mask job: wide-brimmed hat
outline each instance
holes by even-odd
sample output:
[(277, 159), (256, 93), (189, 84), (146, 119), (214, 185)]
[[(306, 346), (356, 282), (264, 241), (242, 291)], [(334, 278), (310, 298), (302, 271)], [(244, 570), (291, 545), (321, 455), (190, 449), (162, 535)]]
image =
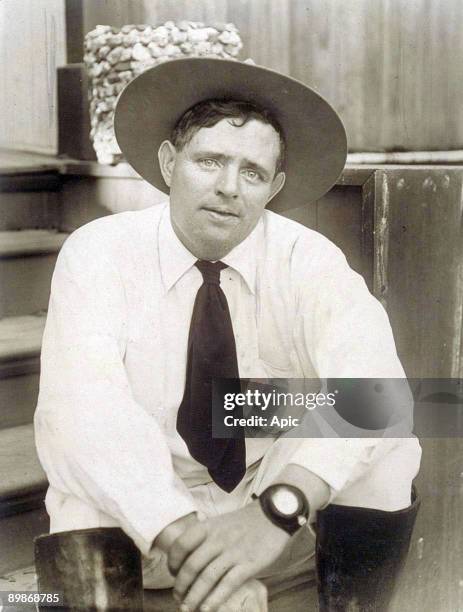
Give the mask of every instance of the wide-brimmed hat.
[(143, 178), (161, 191), (169, 192), (160, 171), (157, 155), (160, 144), (170, 137), (175, 124), (185, 111), (201, 101), (209, 99), (232, 99), (252, 102), (270, 111), (283, 130), (287, 146), (285, 167), (286, 181), (284, 188), (268, 205), (272, 210), (281, 211), (317, 200), (334, 185), (345, 164), (347, 146), (345, 129), (335, 110), (317, 93), (299, 81), (269, 69), (246, 63), (215, 58), (184, 58), (165, 62), (147, 70), (131, 81), (120, 95), (115, 112), (115, 134), (124, 157)]

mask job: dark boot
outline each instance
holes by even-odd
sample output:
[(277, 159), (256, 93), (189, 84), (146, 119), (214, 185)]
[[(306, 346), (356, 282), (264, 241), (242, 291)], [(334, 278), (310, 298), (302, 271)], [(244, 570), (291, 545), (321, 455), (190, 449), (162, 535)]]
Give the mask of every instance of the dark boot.
[[(67, 610), (83, 612), (92, 610), (109, 611), (121, 610), (134, 612), (143, 611), (143, 594), (141, 554), (131, 539), (120, 528), (97, 528), (63, 532), (40, 536), (35, 541), (35, 561), (38, 580), (38, 593), (62, 593), (61, 607)], [(45, 602), (39, 609), (56, 611), (57, 607), (47, 607)]]
[(395, 585), (406, 560), (412, 533), (420, 503), (413, 489), (411, 506), (403, 510), (390, 512), (364, 508), (330, 505), (317, 514), (316, 561), (320, 612), (382, 612), (387, 610), (392, 597)]

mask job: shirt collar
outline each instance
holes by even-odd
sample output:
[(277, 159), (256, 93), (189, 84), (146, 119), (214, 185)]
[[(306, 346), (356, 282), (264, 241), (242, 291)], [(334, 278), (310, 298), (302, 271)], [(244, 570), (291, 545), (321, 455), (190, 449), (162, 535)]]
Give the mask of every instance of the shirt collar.
[[(161, 276), (166, 292), (170, 290), (175, 284), (195, 263), (197, 259), (182, 243), (176, 235), (171, 223), (169, 206), (166, 202), (162, 215), (159, 227), (158, 243), (159, 247), (159, 257)], [(238, 245), (224, 257), (220, 260), (238, 272), (243, 278), (251, 292), (255, 294), (258, 248), (262, 243), (264, 229), (262, 217), (252, 232)]]

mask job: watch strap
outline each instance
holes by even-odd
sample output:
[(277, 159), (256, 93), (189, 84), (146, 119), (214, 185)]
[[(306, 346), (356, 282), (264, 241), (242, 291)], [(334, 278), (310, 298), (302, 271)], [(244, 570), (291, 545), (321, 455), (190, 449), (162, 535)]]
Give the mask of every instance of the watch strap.
[[(257, 499), (265, 515), (273, 524), (287, 532), (291, 536), (308, 522), (309, 512), (309, 505), (305, 496), (297, 487), (281, 483), (272, 485), (266, 488), (260, 496), (252, 494), (252, 499)], [(271, 499), (271, 493), (276, 490), (281, 486), (294, 491), (300, 501), (301, 508), (297, 514), (288, 517), (278, 511), (274, 506)]]

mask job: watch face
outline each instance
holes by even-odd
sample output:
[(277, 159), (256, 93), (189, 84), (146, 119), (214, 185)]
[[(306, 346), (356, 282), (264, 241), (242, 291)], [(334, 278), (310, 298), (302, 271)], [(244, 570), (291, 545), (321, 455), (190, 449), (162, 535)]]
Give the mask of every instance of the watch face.
[(292, 491), (282, 486), (272, 493), (272, 502), (277, 511), (286, 516), (293, 516), (297, 514), (300, 505), (299, 500), (296, 494)]

